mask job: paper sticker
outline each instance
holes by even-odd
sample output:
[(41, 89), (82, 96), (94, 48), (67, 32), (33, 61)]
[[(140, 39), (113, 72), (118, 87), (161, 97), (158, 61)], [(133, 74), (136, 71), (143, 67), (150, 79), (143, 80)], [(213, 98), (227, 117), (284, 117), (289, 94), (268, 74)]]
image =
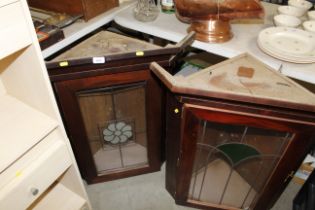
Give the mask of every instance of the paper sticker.
[(255, 69), (250, 67), (248, 67), (240, 66), (238, 69), (237, 75), (240, 77), (244, 77), (251, 78), (254, 76)]
[(63, 61), (59, 63), (60, 68), (61, 67), (68, 66), (69, 65), (68, 61)]
[(136, 56), (143, 56), (144, 54), (144, 52), (142, 51), (137, 51), (136, 54)]
[(93, 57), (92, 61), (94, 64), (98, 64), (105, 63), (105, 57)]
[(21, 171), (17, 171), (15, 174), (16, 177), (18, 177), (22, 175), (22, 172)]

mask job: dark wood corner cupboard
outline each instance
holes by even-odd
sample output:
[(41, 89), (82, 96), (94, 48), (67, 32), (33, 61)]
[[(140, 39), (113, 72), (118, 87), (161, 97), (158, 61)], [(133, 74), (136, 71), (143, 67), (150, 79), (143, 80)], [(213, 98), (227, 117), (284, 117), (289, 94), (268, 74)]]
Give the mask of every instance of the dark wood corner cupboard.
[(180, 95), (169, 94), (167, 98), (168, 102), (167, 112), (166, 165), (166, 187), (178, 204), (207, 209), (255, 209), (263, 210), (270, 209), (294, 174), (314, 140), (314, 123), (307, 122), (311, 118), (307, 115), (300, 115), (296, 113), (262, 108), (255, 106), (235, 104), (212, 100), (206, 100)]
[[(179, 46), (161, 48), (117, 37), (117, 35), (99, 33), (48, 63), (47, 66), (67, 131), (82, 175), (88, 183), (92, 183), (120, 178), (159, 170), (161, 165), (161, 153), (165, 151), (161, 146), (161, 139), (165, 138), (166, 178), (166, 188), (178, 204), (212, 210), (265, 210), (270, 209), (298, 168), (315, 138), (315, 96), (291, 80), (278, 73), (249, 55), (245, 54), (232, 58), (191, 74), (182, 74), (174, 69), (163, 70), (174, 60), (173, 55), (182, 50)], [(166, 85), (167, 93), (164, 98), (165, 87), (161, 84)]]
[(217, 210), (265, 210), (270, 209), (291, 179), (310, 147), (314, 143), (315, 125), (315, 99), (314, 95), (289, 79), (270, 69), (249, 55), (245, 54), (220, 63), (191, 75), (185, 76), (178, 74), (172, 75), (155, 64), (150, 65), (153, 71), (169, 89), (166, 99), (166, 188), (178, 204), (204, 209)]
[(159, 81), (149, 70), (149, 62), (156, 61), (166, 67), (174, 48), (164, 49), (156, 49), (157, 47), (133, 39), (109, 32), (102, 31), (76, 46), (47, 64), (50, 76), (69, 137), (83, 178), (89, 183), (93, 183), (121, 178), (160, 170), (161, 160), (162, 116), (163, 95)]

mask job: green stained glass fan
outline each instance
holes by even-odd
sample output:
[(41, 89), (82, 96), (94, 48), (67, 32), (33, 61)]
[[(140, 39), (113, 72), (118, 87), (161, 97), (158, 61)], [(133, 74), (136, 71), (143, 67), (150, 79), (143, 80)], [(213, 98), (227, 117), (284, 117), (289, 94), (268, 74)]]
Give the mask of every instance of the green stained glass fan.
[(221, 151), (224, 155), (226, 155), (233, 165), (235, 165), (241, 161), (250, 157), (257, 156), (261, 154), (254, 148), (250, 146), (245, 144), (235, 143), (229, 143), (227, 144), (223, 144), (218, 146), (217, 149)]

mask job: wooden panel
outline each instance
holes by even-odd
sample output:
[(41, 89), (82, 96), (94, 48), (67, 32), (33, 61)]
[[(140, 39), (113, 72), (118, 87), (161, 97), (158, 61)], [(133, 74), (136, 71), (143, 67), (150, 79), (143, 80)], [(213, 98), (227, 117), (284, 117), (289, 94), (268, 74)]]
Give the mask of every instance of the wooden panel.
[[(165, 144), (165, 148), (166, 168), (166, 188), (173, 197), (175, 197), (177, 178), (178, 178), (177, 167), (177, 160), (179, 159), (180, 149), (180, 143), (181, 117), (182, 105), (176, 100), (172, 94), (168, 92), (166, 97), (167, 105), (165, 112), (166, 120), (166, 137)], [(178, 113), (175, 113), (175, 110), (178, 110)]]
[(84, 7), (84, 15), (86, 20), (88, 20), (94, 17), (99, 14), (119, 5), (119, 1), (117, 0), (82, 0)]
[[(123, 72), (92, 77), (88, 77), (80, 79), (62, 81), (54, 83), (65, 122), (75, 155), (81, 170), (82, 175), (88, 183), (93, 183), (121, 178), (159, 170), (161, 162), (160, 156), (161, 124), (161, 88), (158, 83), (149, 70), (144, 70), (138, 69), (137, 71)], [(96, 166), (93, 158), (93, 154), (100, 145), (96, 143), (91, 146), (88, 141), (87, 135), (85, 131), (83, 117), (77, 99), (77, 94), (95, 90), (100, 87), (100, 91), (109, 91), (114, 99), (115, 105), (116, 119), (130, 117), (137, 118), (141, 117), (141, 120), (136, 120), (136, 124), (139, 124), (139, 131), (136, 138), (140, 141), (142, 146), (146, 146), (148, 157), (148, 164), (130, 169), (117, 170), (113, 172), (104, 174), (98, 174)], [(92, 106), (88, 105), (83, 109), (91, 109)], [(93, 119), (98, 121), (98, 117), (93, 115)], [(91, 132), (96, 132), (96, 128), (93, 128)], [(99, 112), (104, 113), (104, 111)]]
[(28, 0), (29, 6), (34, 7), (52, 11), (71, 14), (71, 15), (84, 14), (85, 20), (88, 20), (103, 12), (104, 12), (114, 7), (118, 6), (119, 3), (118, 0), (52, 0), (48, 1), (36, 0)]
[(68, 61), (74, 59), (81, 59), (95, 57), (101, 57), (105, 56), (107, 58), (104, 58), (107, 62), (111, 60), (109, 57), (114, 55), (126, 53), (134, 53), (140, 50), (143, 51), (158, 49), (161, 48), (157, 46), (144, 41), (107, 31), (100, 31), (92, 36), (76, 45), (67, 51), (59, 55), (52, 60), (52, 62), (55, 62), (67, 60)]
[(194, 160), (196, 152), (197, 134), (200, 129), (199, 120), (194, 114), (191, 110), (183, 105), (182, 115), (181, 130), (180, 135), (181, 137), (180, 142), (180, 147), (181, 151), (180, 152), (177, 176), (176, 194), (178, 201), (186, 202), (188, 198), (189, 187), (191, 180)]
[[(265, 119), (265, 117), (270, 117), (272, 112), (267, 116), (246, 116), (246, 113), (240, 113), (236, 114), (231, 110), (225, 110), (213, 109), (210, 107), (205, 107), (190, 105), (185, 105), (187, 110), (183, 116), (184, 124), (182, 125), (181, 142), (180, 146), (181, 150), (179, 164), (180, 167), (171, 179), (176, 179), (176, 202), (190, 206), (201, 207), (207, 209), (234, 209), (227, 206), (196, 201), (187, 200), (187, 198), (192, 169), (193, 159), (195, 155), (198, 128), (199, 124), (198, 118), (219, 123), (235, 125), (246, 125), (256, 127), (263, 129), (270, 129), (276, 131), (293, 133), (293, 138), (289, 141), (287, 140), (281, 147), (277, 138), (273, 138), (274, 144), (269, 144), (272, 139), (268, 139), (268, 135), (260, 137), (262, 139), (247, 139), (250, 143), (260, 147), (261, 142), (258, 145), (256, 141), (262, 141), (267, 145), (262, 147), (262, 152), (266, 154), (274, 153), (276, 151), (282, 153), (280, 157), (272, 158), (267, 158), (264, 163), (267, 167), (262, 169), (263, 171), (255, 181), (251, 176), (250, 169), (257, 171), (257, 165), (255, 161), (247, 164), (249, 171), (241, 168), (236, 168), (240, 175), (250, 184), (254, 184), (255, 190), (262, 190), (257, 200), (250, 207), (258, 210), (266, 209), (266, 206), (271, 206), (273, 202), (277, 199), (281, 192), (287, 184), (289, 180), (284, 181), (289, 173), (297, 169), (311, 143), (311, 136), (314, 131), (314, 126), (305, 125), (303, 122), (293, 122), (285, 118), (270, 119)], [(275, 163), (275, 161), (279, 161), (272, 170), (269, 166)], [(270, 146), (276, 148), (270, 148), (266, 146)], [(266, 178), (268, 181), (266, 184)]]
[(28, 0), (29, 5), (32, 7), (41, 8), (39, 9), (49, 10), (57, 12), (67, 13), (73, 15), (78, 14), (82, 14), (83, 12), (83, 5), (81, 0), (72, 0), (68, 1), (62, 0), (52, 0), (48, 1), (36, 0)]
[[(305, 110), (315, 112), (315, 99), (314, 94), (310, 92), (298, 84), (282, 75), (268, 66), (248, 54), (242, 54), (240, 55), (204, 69), (185, 77), (181, 76), (173, 76), (154, 62), (150, 66), (153, 71), (171, 91), (175, 93), (195, 95), (197, 97), (201, 97), (214, 98), (237, 101), (241, 103), (247, 102), (262, 105), (270, 105), (268, 106), (296, 109), (303, 111)], [(244, 77), (243, 73), (239, 74), (240, 68), (252, 69), (253, 73), (252, 77), (248, 76)]]

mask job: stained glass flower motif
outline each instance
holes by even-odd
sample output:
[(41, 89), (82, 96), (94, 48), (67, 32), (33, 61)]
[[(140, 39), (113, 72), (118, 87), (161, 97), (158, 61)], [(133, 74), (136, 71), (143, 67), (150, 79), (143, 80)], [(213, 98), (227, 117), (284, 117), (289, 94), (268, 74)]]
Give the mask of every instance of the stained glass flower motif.
[(105, 141), (114, 144), (123, 143), (125, 142), (132, 137), (133, 133), (132, 132), (132, 127), (124, 122), (118, 122), (116, 123), (110, 123), (107, 128), (106, 127), (103, 131), (103, 137)]

